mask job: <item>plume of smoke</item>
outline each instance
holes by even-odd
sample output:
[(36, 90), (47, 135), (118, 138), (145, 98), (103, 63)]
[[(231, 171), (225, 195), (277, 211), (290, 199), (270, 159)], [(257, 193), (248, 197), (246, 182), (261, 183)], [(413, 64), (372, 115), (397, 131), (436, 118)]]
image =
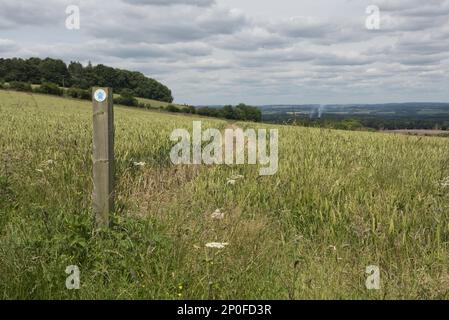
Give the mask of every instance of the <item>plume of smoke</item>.
[(317, 106), (311, 110), (310, 115), (309, 114), (310, 119), (313, 119), (314, 117), (321, 118), (323, 118), (322, 117), (326, 110), (326, 106), (324, 105), (321, 105)]
[(318, 108), (318, 118), (322, 118), (322, 115), (325, 113), (326, 107), (325, 105), (320, 105)]

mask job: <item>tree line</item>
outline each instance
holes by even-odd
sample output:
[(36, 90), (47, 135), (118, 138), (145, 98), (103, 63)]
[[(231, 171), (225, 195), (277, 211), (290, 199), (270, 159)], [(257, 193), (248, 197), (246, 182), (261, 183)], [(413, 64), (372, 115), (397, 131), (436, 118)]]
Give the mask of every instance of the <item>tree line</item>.
[[(234, 107), (230, 105), (222, 107), (196, 107), (189, 105), (179, 105), (169, 104), (165, 106), (157, 107), (148, 102), (141, 101), (135, 97), (132, 90), (128, 89), (123, 89), (120, 94), (114, 96), (114, 104), (140, 108), (145, 109), (157, 109), (169, 112), (178, 113), (195, 114), (204, 116), (235, 120), (260, 122), (262, 119), (262, 114), (259, 108), (247, 105), (242, 103)], [(91, 100), (92, 94), (90, 89), (83, 89), (75, 87), (65, 88), (60, 87), (58, 84), (50, 82), (43, 82), (42, 84), (33, 86), (29, 82), (13, 81), (6, 83), (0, 79), (0, 89), (12, 90), (26, 92), (30, 92), (60, 96), (64, 96), (76, 99)]]
[(85, 90), (95, 86), (112, 87), (116, 93), (120, 93), (125, 90), (132, 93), (135, 96), (171, 103), (173, 100), (172, 92), (169, 88), (155, 80), (147, 77), (139, 72), (125, 70), (109, 67), (101, 64), (94, 66), (89, 62), (87, 66), (83, 66), (80, 62), (70, 62), (67, 66), (63, 60), (48, 58), (42, 59), (33, 57), (28, 59), (14, 58), (8, 59), (0, 58), (0, 80), (7, 82), (19, 82), (31, 84), (39, 84), (52, 83), (62, 87), (75, 88)]

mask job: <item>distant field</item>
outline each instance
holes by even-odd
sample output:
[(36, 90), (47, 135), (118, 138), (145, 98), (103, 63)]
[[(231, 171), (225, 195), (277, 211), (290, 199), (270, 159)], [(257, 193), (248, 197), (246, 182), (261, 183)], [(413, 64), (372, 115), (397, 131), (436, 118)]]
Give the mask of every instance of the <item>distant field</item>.
[[(279, 171), (275, 176), (259, 177), (257, 166), (172, 166), (168, 154), (172, 146), (169, 136), (174, 128), (191, 128), (194, 117), (127, 108), (115, 107), (117, 206), (110, 230), (94, 234), (91, 204), (92, 182), (92, 106), (90, 102), (39, 95), (0, 91), (0, 299), (11, 299), (331, 299), (449, 298), (449, 139), (268, 125), (240, 122), (232, 126), (279, 129)], [(65, 267), (76, 264), (81, 269), (81, 290), (68, 291), (65, 287)], [(381, 290), (366, 291), (366, 268), (371, 264), (381, 268)], [(225, 121), (208, 118), (203, 120), (203, 126), (223, 129), (230, 125)], [(227, 242), (228, 246), (222, 250), (204, 247), (207, 242)], [(218, 207), (226, 214), (220, 222), (210, 218)], [(236, 175), (243, 175), (234, 186), (227, 180)], [(133, 162), (145, 162), (144, 166), (136, 166)]]

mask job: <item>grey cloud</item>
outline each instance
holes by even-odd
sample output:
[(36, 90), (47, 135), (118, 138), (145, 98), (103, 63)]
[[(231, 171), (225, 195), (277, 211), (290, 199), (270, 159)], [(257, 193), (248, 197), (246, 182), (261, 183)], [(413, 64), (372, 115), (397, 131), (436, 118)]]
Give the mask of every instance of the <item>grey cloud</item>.
[(107, 12), (99, 13), (95, 19), (85, 19), (84, 27), (97, 37), (115, 39), (126, 41), (132, 40), (140, 42), (155, 43), (166, 43), (195, 41), (217, 35), (224, 34), (231, 34), (240, 30), (249, 24), (245, 15), (237, 11), (229, 10), (216, 6), (208, 8), (190, 7), (181, 7), (175, 10), (170, 9), (170, 7), (159, 7), (155, 9), (147, 7), (140, 7), (125, 6), (120, 8), (115, 15), (111, 15)]
[(304, 44), (282, 49), (265, 50), (246, 53), (240, 55), (241, 63), (248, 67), (259, 67), (269, 65), (279, 65), (287, 63), (302, 63), (307, 62), (316, 65), (326, 65), (342, 66), (363, 65), (368, 64), (373, 62), (375, 58), (358, 54), (332, 52), (321, 47), (308, 47)]
[(277, 34), (272, 33), (265, 29), (260, 27), (255, 27), (253, 28), (246, 28), (239, 32), (229, 35), (222, 35), (215, 37), (211, 39), (211, 43), (216, 46), (220, 48), (228, 50), (243, 51), (249, 51), (256, 50), (262, 48), (277, 48), (282, 47), (288, 43), (287, 39)]
[(151, 58), (168, 59), (180, 59), (188, 57), (196, 57), (207, 56), (212, 53), (212, 49), (207, 45), (203, 43), (177, 43), (164, 45), (143, 43), (128, 43), (112, 44), (107, 41), (105, 41), (96, 46), (95, 51), (100, 54), (122, 58), (127, 59), (147, 59)]
[(446, 0), (428, 0), (424, 1), (420, 0), (378, 0), (376, 3), (382, 11), (391, 12), (401, 13), (401, 15), (422, 16), (430, 16), (434, 17), (443, 14), (447, 14), (449, 9), (449, 2)]
[(427, 56), (419, 55), (409, 55), (405, 57), (397, 57), (398, 62), (405, 65), (416, 65), (420, 66), (425, 65), (429, 65), (436, 64), (441, 61), (447, 58), (447, 56), (435, 55), (425, 55)]
[(333, 54), (325, 53), (318, 56), (314, 61), (314, 63), (319, 65), (338, 66), (353, 66), (366, 65), (374, 62), (374, 60), (364, 56), (358, 55), (349, 56), (344, 54)]
[(0, 0), (0, 27), (5, 29), (10, 28), (14, 28), (29, 25), (38, 26), (59, 23), (62, 27), (66, 18), (65, 9), (68, 4), (65, 4), (66, 1), (56, 0), (40, 1), (42, 0), (21, 2), (16, 0)]
[(16, 51), (20, 48), (19, 47), (14, 41), (7, 39), (0, 39), (0, 53), (4, 53)]
[(305, 17), (292, 17), (294, 18), (275, 20), (271, 21), (266, 27), (270, 32), (275, 33), (281, 36), (291, 38), (293, 42), (294, 39), (307, 40), (317, 44), (329, 45), (344, 42), (359, 42), (373, 36), (373, 33), (369, 33), (359, 19), (348, 19), (345, 21), (324, 19)]
[(190, 5), (203, 7), (208, 6), (215, 4), (215, 0), (122, 0), (126, 3), (128, 3), (132, 5), (154, 5), (161, 6), (182, 5)]
[(284, 19), (277, 21), (271, 22), (266, 28), (272, 32), (276, 32), (280, 34), (295, 38), (317, 38), (322, 37), (331, 32), (332, 26), (324, 21), (323, 20), (311, 17), (291, 17), (293, 18)]

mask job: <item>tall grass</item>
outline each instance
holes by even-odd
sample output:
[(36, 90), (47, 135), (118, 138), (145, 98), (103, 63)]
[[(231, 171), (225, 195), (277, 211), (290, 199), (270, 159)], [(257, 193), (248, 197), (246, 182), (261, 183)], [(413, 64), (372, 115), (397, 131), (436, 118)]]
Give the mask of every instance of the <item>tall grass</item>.
[[(111, 230), (94, 233), (91, 206), (91, 103), (53, 97), (0, 91), (0, 299), (218, 299), (239, 298), (244, 299), (385, 298), (448, 298), (449, 187), (442, 182), (449, 174), (449, 140), (442, 138), (413, 137), (361, 132), (350, 132), (280, 126), (279, 173), (270, 177), (259, 177), (257, 166), (172, 166), (169, 161), (170, 133), (175, 128), (191, 128), (193, 118), (116, 107), (117, 212), (113, 214)], [(368, 291), (365, 287), (365, 267), (377, 264), (381, 270), (381, 291)], [(81, 290), (67, 290), (65, 286), (67, 265), (78, 265), (81, 271)], [(203, 119), (205, 127), (225, 128), (226, 123), (221, 120)], [(230, 244), (221, 250), (204, 247), (207, 242), (225, 242)], [(223, 220), (211, 219), (210, 215), (217, 207), (226, 214)], [(228, 185), (227, 180), (236, 173), (245, 176), (234, 185)], [(241, 127), (268, 127), (260, 124), (239, 123)], [(133, 162), (145, 162), (146, 166), (136, 166)]]

